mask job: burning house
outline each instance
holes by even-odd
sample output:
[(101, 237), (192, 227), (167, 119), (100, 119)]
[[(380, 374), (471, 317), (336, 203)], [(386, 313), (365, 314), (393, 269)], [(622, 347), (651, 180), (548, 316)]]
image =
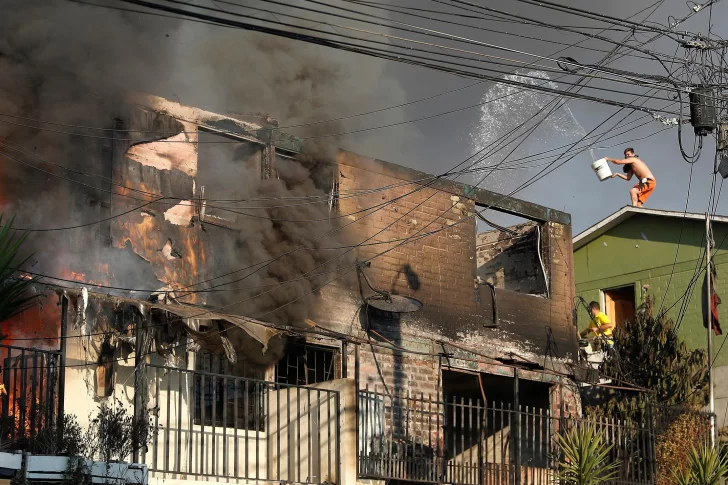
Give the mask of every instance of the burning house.
[[(286, 135), (270, 117), (223, 116), (147, 95), (120, 103), (113, 126), (93, 136), (72, 136), (66, 153), (82, 156), (83, 175), (94, 183), (50, 185), (50, 178), (66, 172), (48, 169), (48, 178), (37, 178), (46, 156), (7, 137), (1, 147), (7, 208), (25, 215), (42, 209), (43, 218), (21, 217), (23, 224), (42, 219), (49, 227), (32, 227), (31, 248), (47, 257), (30, 260), (28, 274), (45, 276), (37, 282), (38, 306), (2, 325), (2, 381), (9, 393), (2, 397), (3, 438), (16, 438), (55, 424), (60, 414), (72, 414), (85, 424), (103, 401), (112, 398), (152, 424), (151, 443), (135, 451), (134, 459), (148, 465), (151, 483), (185, 483), (199, 480), (355, 483), (372, 479), (466, 484), (518, 482), (547, 483), (554, 435), (564, 417), (581, 415), (573, 371), (578, 349), (572, 309), (574, 290), (569, 214), (342, 150), (331, 158), (305, 156), (302, 141)], [(530, 223), (479, 235), (476, 222), (488, 209), (526, 218)], [(52, 192), (57, 203), (40, 207), (32, 193), (37, 190)]]

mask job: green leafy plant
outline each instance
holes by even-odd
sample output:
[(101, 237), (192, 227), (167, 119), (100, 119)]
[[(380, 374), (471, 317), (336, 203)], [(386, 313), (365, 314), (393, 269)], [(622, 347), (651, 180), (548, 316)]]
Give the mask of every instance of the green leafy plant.
[[(674, 323), (663, 315), (653, 317), (653, 300), (650, 296), (642, 306), (642, 310), (635, 316), (634, 321), (624, 328), (616, 328), (614, 351), (605, 358), (603, 374), (619, 379), (628, 380), (632, 384), (649, 390), (649, 400), (654, 403), (660, 403), (662, 407), (681, 406), (703, 406), (707, 395), (707, 356), (703, 349), (689, 350), (684, 342), (678, 338)], [(643, 422), (647, 419), (644, 398), (637, 393), (625, 390), (611, 393), (611, 398), (604, 403), (586, 410), (591, 416), (611, 418), (617, 417), (626, 422)]]
[(81, 456), (74, 456), (69, 458), (67, 466), (64, 475), (63, 485), (91, 485), (93, 481), (91, 474), (91, 470), (86, 459)]
[[(0, 214), (0, 322), (4, 321), (23, 312), (34, 305), (37, 297), (28, 291), (35, 279), (21, 279), (13, 278), (14, 273), (27, 262), (28, 258), (19, 261), (19, 252), (28, 235), (27, 233), (22, 233), (12, 228), (15, 218), (11, 217), (4, 225)], [(0, 341), (4, 338), (0, 334)]]
[(656, 434), (655, 450), (657, 475), (656, 480), (658, 485), (674, 485), (674, 471), (684, 469), (688, 451), (704, 442), (709, 433), (709, 423), (706, 413), (700, 412), (706, 401), (708, 391), (707, 380), (707, 356), (703, 349), (690, 350), (678, 336), (674, 323), (663, 315), (653, 316), (654, 299), (648, 296), (630, 325), (615, 331), (614, 351), (607, 355), (603, 370), (605, 374), (648, 390), (645, 394), (627, 390), (611, 390), (604, 393), (604, 397), (599, 404), (585, 409), (587, 416), (599, 419), (617, 419), (628, 425), (646, 426), (651, 423)]
[(25, 451), (29, 451), (34, 454), (41, 455), (51, 455), (75, 457), (87, 455), (91, 449), (89, 440), (88, 433), (83, 431), (75, 416), (66, 414), (56, 426), (43, 428), (35, 436), (31, 438)]
[(678, 485), (718, 485), (722, 483), (725, 476), (728, 475), (728, 456), (722, 454), (718, 448), (707, 445), (703, 445), (699, 447), (692, 447), (687, 455), (686, 469), (674, 473), (674, 482)]
[(557, 476), (559, 482), (565, 485), (597, 485), (611, 481), (616, 478), (620, 462), (608, 460), (612, 445), (608, 443), (605, 435), (592, 424), (579, 424), (570, 429), (565, 433), (557, 436), (557, 442), (559, 450), (559, 469)]
[(151, 429), (151, 418), (147, 411), (143, 412), (136, 424), (133, 418), (122, 402), (117, 399), (101, 402), (97, 416), (91, 420), (91, 428), (93, 447), (101, 460), (108, 463), (115, 461), (123, 461), (130, 457), (134, 451), (140, 450), (146, 447), (154, 436)]

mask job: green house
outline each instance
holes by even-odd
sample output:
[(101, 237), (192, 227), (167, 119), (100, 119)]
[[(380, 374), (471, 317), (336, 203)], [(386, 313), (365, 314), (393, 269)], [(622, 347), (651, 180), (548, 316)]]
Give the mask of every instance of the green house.
[[(648, 296), (654, 297), (656, 307), (667, 311), (667, 316), (679, 324), (679, 335), (690, 348), (707, 348), (707, 331), (703, 324), (702, 307), (705, 270), (706, 215), (630, 207), (625, 207), (579, 234), (573, 239), (575, 284), (577, 297), (581, 297), (587, 302), (598, 301), (603, 311), (619, 326), (627, 325)], [(716, 411), (719, 427), (724, 423), (728, 401), (728, 345), (723, 346), (728, 329), (728, 225), (728, 217), (711, 216), (715, 260), (717, 274), (716, 291), (725, 304), (718, 307), (724, 335), (713, 337), (715, 363)], [(587, 327), (589, 318), (587, 311), (575, 301), (579, 331)]]

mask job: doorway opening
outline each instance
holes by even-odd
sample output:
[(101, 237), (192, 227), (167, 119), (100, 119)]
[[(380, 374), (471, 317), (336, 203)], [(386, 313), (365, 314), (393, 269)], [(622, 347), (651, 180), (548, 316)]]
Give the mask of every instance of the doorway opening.
[(629, 285), (624, 287), (608, 289), (602, 291), (604, 299), (604, 311), (611, 320), (618, 327), (624, 329), (626, 325), (634, 320), (635, 312), (635, 289), (634, 285)]

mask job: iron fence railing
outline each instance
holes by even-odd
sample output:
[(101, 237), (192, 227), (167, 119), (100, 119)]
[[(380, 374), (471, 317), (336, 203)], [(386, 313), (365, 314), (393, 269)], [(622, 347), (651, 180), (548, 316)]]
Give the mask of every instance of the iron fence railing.
[(160, 473), (168, 477), (190, 476), (306, 483), (339, 483), (340, 432), (338, 391), (317, 387), (288, 385), (260, 380), (153, 365), (147, 365), (144, 370), (148, 384), (148, 405), (153, 411), (151, 418), (155, 432), (150, 445), (142, 458), (152, 472)]
[(558, 467), (557, 434), (574, 426), (591, 423), (601, 430), (612, 447), (610, 460), (618, 460), (621, 464), (617, 483), (650, 484), (654, 476), (654, 435), (648, 427), (626, 426), (615, 420), (561, 419), (552, 415), (549, 410), (526, 406), (513, 407), (502, 403), (486, 403), (474, 399), (454, 398), (445, 401), (422, 395), (396, 396), (367, 389), (359, 392), (359, 420), (358, 473), (361, 478), (388, 479), (464, 485), (519, 484), (524, 485), (551, 485)]
[(60, 352), (4, 345), (0, 345), (0, 382), (3, 388), (0, 394), (0, 440), (19, 441), (32, 438), (42, 431), (53, 426), (59, 413), (59, 400), (58, 395)]

